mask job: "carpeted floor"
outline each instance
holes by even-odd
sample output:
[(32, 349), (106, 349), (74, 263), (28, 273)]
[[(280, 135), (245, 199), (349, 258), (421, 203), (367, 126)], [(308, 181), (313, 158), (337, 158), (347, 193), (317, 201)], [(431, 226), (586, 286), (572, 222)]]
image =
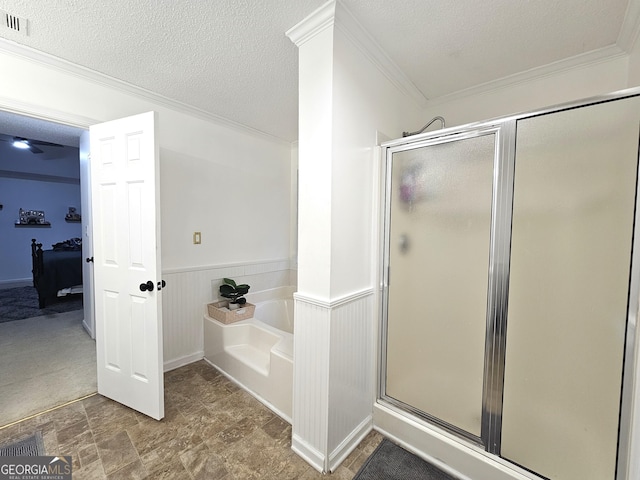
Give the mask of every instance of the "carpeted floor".
[(70, 295), (58, 298), (57, 301), (47, 303), (44, 309), (38, 309), (38, 298), (36, 289), (30, 286), (5, 289), (0, 289), (0, 323), (15, 321), (33, 317), (73, 311), (83, 309), (82, 296), (81, 294)]
[(0, 427), (25, 417), (95, 392), (97, 388), (95, 342), (82, 327), (83, 313), (82, 309), (71, 312), (40, 316), (19, 321), (0, 323)]
[(400, 447), (387, 439), (384, 439), (362, 466), (356, 475), (352, 480), (455, 480), (453, 477), (427, 462)]

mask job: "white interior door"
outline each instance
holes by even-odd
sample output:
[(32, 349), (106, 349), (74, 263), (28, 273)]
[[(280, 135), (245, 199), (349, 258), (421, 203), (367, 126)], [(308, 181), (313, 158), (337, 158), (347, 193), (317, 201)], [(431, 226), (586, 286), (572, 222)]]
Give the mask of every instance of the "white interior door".
[(94, 274), (98, 393), (108, 397), (156, 419), (164, 417), (161, 289), (158, 159), (159, 153), (155, 130), (157, 113), (150, 112), (97, 125), (90, 127)]

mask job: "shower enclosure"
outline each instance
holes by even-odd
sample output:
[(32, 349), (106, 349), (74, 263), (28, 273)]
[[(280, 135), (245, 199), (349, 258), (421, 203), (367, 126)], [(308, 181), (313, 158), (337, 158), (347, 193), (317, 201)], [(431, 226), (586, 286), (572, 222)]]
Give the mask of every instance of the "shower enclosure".
[(432, 425), (523, 470), (551, 479), (626, 479), (639, 274), (634, 253), (640, 110), (639, 90), (541, 111), (384, 143), (386, 168), (381, 364), (379, 403), (390, 405), (409, 418)]

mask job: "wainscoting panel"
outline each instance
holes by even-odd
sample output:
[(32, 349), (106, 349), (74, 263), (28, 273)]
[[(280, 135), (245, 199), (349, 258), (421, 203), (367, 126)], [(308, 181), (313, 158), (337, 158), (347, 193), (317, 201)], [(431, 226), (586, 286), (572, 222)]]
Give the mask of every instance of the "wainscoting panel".
[(203, 358), (203, 317), (207, 304), (218, 299), (218, 290), (223, 278), (228, 277), (242, 283), (248, 283), (251, 287), (251, 292), (290, 285), (291, 279), (296, 277), (289, 269), (289, 260), (276, 260), (264, 262), (204, 267), (196, 267), (187, 269), (165, 270), (162, 277), (166, 282), (166, 286), (162, 291), (164, 360), (165, 372)]
[(373, 334), (375, 322), (373, 315), (373, 291), (367, 291), (349, 297), (348, 301), (342, 302), (332, 309), (331, 322), (330, 398), (329, 417), (329, 434), (328, 445), (332, 463), (342, 461), (340, 447), (344, 448), (349, 446), (343, 444), (344, 440), (363, 427), (363, 421), (370, 428), (372, 421), (372, 407), (374, 396), (375, 375), (374, 338)]
[(296, 313), (296, 330), (294, 348), (293, 449), (320, 471), (333, 471), (371, 429), (375, 380), (374, 343), (373, 290), (366, 290), (329, 302), (312, 298), (298, 293), (294, 294)]
[(292, 449), (322, 473), (326, 469), (325, 461), (327, 449), (329, 366), (330, 308), (294, 294), (295, 322), (292, 434)]

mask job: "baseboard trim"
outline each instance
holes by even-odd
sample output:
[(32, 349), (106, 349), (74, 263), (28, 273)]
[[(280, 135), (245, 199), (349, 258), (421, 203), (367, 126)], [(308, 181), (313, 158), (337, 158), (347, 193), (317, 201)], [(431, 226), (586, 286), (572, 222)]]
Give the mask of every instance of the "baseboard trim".
[(319, 451), (299, 437), (295, 432), (292, 436), (292, 444), (291, 446), (292, 450), (319, 472), (322, 474), (326, 474), (325, 465), (325, 456)]
[(200, 360), (204, 359), (204, 351), (199, 351), (194, 353), (174, 359), (170, 360), (164, 362), (164, 372), (167, 372)]
[(91, 329), (90, 330), (88, 323), (87, 325), (86, 319), (83, 319), (82, 324), (83, 327), (87, 333), (90, 337), (90, 338), (95, 340), (95, 336)]
[(329, 471), (334, 472), (335, 470), (360, 443), (373, 428), (373, 419), (372, 415), (368, 415), (334, 450), (329, 456)]

